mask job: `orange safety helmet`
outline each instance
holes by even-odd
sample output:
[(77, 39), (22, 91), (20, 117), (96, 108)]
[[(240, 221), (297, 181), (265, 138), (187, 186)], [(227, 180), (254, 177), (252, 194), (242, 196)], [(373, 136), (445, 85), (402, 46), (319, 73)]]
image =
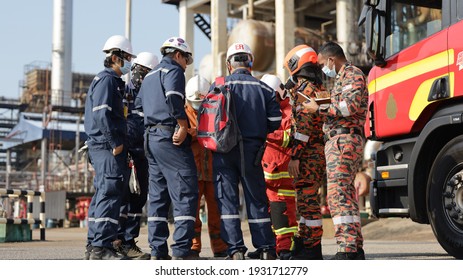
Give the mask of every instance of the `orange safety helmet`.
[(297, 74), (306, 64), (310, 64), (312, 66), (317, 64), (317, 54), (314, 49), (307, 45), (303, 44), (295, 47), (290, 51), (289, 51), (284, 60), (284, 66), (288, 71), (291, 76)]

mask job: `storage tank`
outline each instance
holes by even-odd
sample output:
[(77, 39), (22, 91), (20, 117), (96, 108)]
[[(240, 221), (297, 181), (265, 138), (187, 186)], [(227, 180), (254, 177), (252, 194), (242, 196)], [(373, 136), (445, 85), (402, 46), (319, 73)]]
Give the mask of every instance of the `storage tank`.
[[(275, 27), (273, 23), (265, 22), (254, 20), (241, 20), (233, 29), (230, 33), (228, 40), (228, 46), (237, 42), (247, 43), (253, 52), (255, 59), (253, 66), (253, 70), (263, 72), (269, 71), (273, 72), (268, 68), (272, 66), (275, 58)], [(294, 46), (301, 44), (307, 44), (316, 50), (317, 50), (323, 41), (320, 31), (302, 27), (296, 27), (294, 31), (295, 41)]]
[(264, 22), (255, 20), (242, 20), (236, 25), (230, 33), (228, 40), (228, 45), (239, 42), (247, 44), (251, 49), (254, 55), (253, 70), (258, 71), (265, 71), (273, 62), (275, 55), (275, 28), (273, 23)]

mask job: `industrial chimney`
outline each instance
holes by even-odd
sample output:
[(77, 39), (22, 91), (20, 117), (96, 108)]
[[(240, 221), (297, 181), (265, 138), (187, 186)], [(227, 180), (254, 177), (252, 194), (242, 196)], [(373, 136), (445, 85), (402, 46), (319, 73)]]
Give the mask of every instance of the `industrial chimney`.
[(54, 0), (53, 23), (52, 61), (51, 92), (51, 102), (52, 106), (70, 106), (72, 89), (72, 0)]

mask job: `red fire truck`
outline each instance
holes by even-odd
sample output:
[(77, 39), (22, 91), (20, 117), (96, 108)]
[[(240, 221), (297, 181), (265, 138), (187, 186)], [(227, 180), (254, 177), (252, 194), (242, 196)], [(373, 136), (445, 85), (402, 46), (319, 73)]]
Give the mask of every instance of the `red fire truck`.
[(368, 53), (375, 63), (368, 77), (369, 101), (369, 112), (365, 128), (365, 132), (368, 139), (380, 141), (382, 145), (372, 156), (374, 160), (374, 177), (371, 186), (370, 201), (373, 212), (377, 217), (408, 217), (417, 223), (430, 224), (439, 243), (451, 255), (459, 259), (463, 257), (463, 70), (463, 0), (364, 0), (365, 4), (359, 23), (365, 23), (366, 42)]

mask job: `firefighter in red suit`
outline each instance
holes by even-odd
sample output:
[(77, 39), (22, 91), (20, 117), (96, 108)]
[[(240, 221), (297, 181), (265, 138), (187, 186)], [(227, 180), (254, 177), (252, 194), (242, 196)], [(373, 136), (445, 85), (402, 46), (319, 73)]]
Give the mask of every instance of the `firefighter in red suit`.
[[(276, 94), (276, 98), (280, 105), (280, 109), (282, 114), (282, 119), (280, 127), (272, 133), (268, 134), (266, 142), (266, 147), (262, 161), (266, 186), (266, 191), (269, 201), (270, 212), (273, 230), (276, 236), (276, 252), (280, 259), (289, 259), (291, 255), (290, 250), (293, 237), (298, 229), (298, 224), (296, 218), (296, 212), (295, 193), (293, 181), (288, 172), (288, 164), (290, 160), (290, 156), (291, 148), (290, 144), (291, 124), (291, 115), (292, 107), (286, 91), (280, 79), (274, 75), (267, 74), (262, 77), (261, 81), (273, 88)], [(258, 256), (255, 251), (248, 254), (249, 257)]]

